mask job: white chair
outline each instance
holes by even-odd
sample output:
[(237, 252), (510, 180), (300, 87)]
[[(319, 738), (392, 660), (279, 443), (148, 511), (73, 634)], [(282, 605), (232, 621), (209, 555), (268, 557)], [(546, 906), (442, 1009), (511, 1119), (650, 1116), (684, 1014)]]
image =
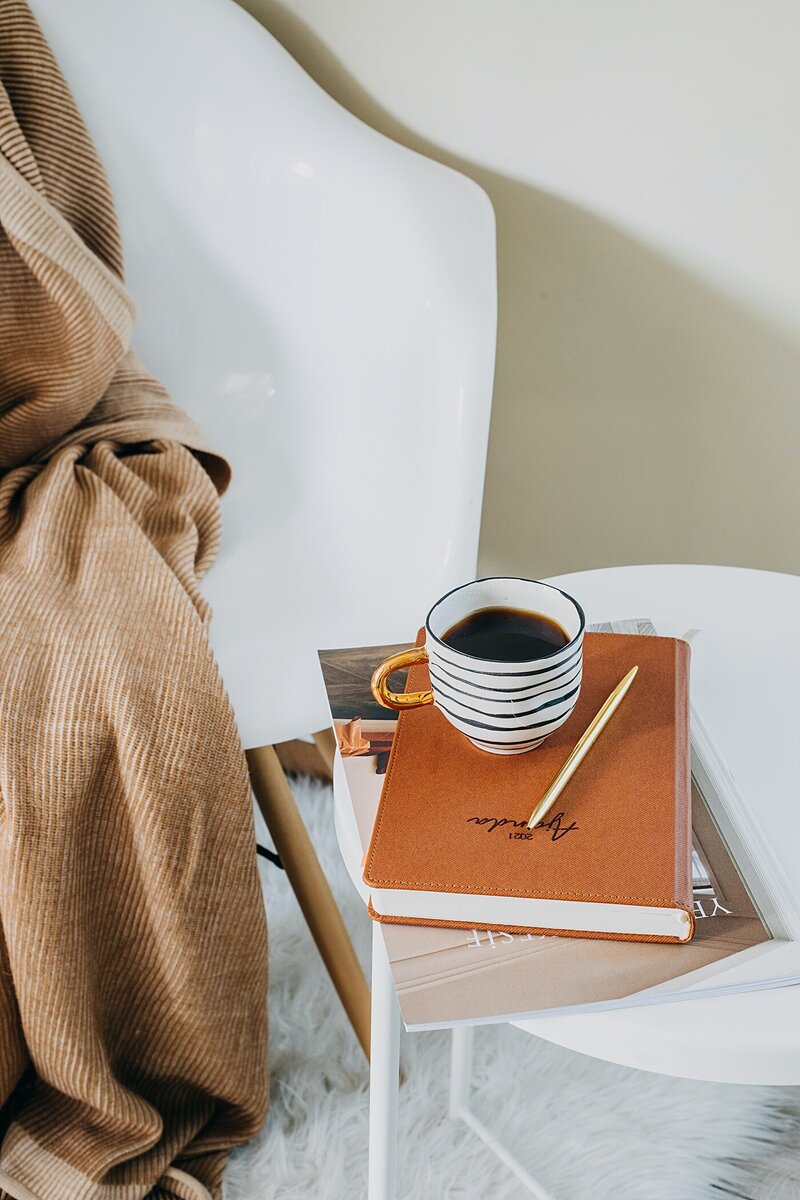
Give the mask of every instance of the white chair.
[(369, 994), (271, 746), (328, 724), (316, 653), (318, 647), (405, 641), (413, 635), (433, 599), (475, 571), (493, 373), (496, 295), (493, 213), (487, 197), (473, 182), (392, 142), (352, 117), (325, 94), (259, 25), (229, 0), (33, 0), (33, 8), (75, 94), (111, 180), (127, 257), (127, 281), (140, 313), (134, 342), (146, 363), (233, 464), (234, 482), (224, 502), (224, 547), (204, 586), (215, 612), (212, 639), (237, 715), (256, 794), (326, 962), (364, 1047), (369, 1037)]

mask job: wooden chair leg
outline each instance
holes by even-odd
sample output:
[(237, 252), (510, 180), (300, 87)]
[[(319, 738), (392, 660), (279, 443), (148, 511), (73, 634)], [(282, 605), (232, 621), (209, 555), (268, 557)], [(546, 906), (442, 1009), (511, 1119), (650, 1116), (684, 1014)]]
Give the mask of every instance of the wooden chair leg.
[(326, 763), (315, 741), (311, 740), (292, 739), (286, 742), (275, 744), (276, 754), (286, 774), (304, 776), (322, 780), (332, 783), (332, 771)]
[(333, 771), (336, 746), (336, 739), (332, 728), (326, 726), (326, 728), (313, 734), (314, 741), (327, 769), (330, 778), (333, 779)]
[(246, 751), (253, 791), (312, 935), (357, 1037), (368, 1059), (370, 1048), (370, 995), (369, 988), (326, 878), (322, 870), (275, 750), (271, 745)]

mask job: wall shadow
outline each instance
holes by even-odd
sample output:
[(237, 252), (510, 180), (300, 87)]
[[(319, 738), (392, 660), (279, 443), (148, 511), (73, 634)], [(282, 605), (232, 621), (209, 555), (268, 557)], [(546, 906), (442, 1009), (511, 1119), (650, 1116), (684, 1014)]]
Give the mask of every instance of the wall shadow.
[(499, 294), (498, 358), (481, 541), (481, 570), (538, 576), (605, 565), (666, 561), (725, 563), (789, 571), (800, 571), (800, 497), (795, 446), (800, 343), (609, 221), (562, 199), (453, 155), (407, 128), (365, 91), (314, 31), (279, 0), (240, 0), (327, 92), (359, 118), (396, 141), (473, 177), (489, 194), (497, 215)]

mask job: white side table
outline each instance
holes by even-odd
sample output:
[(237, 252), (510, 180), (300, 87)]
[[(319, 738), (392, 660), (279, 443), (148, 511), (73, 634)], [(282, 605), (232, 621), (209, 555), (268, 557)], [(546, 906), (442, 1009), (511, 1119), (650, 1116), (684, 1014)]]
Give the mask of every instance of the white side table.
[[(680, 636), (694, 629), (690, 692), (707, 730), (770, 840), (792, 849), (793, 861), (782, 861), (796, 888), (800, 891), (800, 814), (796, 745), (800, 723), (800, 577), (737, 568), (659, 565), (608, 569), (561, 576), (550, 580), (580, 599), (590, 623), (635, 617), (650, 617), (660, 633)], [(751, 1084), (800, 1085), (800, 993), (796, 987), (649, 1007), (515, 1022), (519, 1028), (568, 1048), (626, 1066), (702, 1080)], [(380, 927), (373, 929), (372, 1039), (369, 1200), (392, 1200), (394, 1193), (400, 1016)], [(454, 1027), (450, 1114), (465, 1119), (540, 1200), (554, 1200), (492, 1137), (468, 1109), (471, 1030)], [(341, 763), (337, 763), (334, 787), (337, 833), (348, 871), (362, 896), (360, 843)]]

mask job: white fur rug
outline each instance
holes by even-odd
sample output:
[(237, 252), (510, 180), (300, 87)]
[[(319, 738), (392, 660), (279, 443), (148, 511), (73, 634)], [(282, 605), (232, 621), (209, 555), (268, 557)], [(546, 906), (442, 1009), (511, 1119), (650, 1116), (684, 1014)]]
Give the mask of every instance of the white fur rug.
[[(477, 1031), (473, 1107), (558, 1200), (721, 1200), (721, 1195), (758, 1199), (747, 1180), (771, 1145), (796, 1135), (797, 1125), (787, 1113), (791, 1090), (705, 1084), (631, 1071), (564, 1050), (509, 1027), (487, 1027)], [(282, 871), (262, 864), (270, 927), (271, 1110), (263, 1135), (233, 1157), (226, 1183), (225, 1200), (362, 1200), (366, 1196), (368, 1071)], [(521, 1200), (529, 1194), (464, 1125), (447, 1119), (449, 1035), (429, 1032), (403, 1036), (405, 1078), (401, 1099), (398, 1200)], [(302, 812), (362, 960), (368, 966), (370, 923), (340, 861), (332, 825), (331, 791), (304, 780), (295, 787)]]

